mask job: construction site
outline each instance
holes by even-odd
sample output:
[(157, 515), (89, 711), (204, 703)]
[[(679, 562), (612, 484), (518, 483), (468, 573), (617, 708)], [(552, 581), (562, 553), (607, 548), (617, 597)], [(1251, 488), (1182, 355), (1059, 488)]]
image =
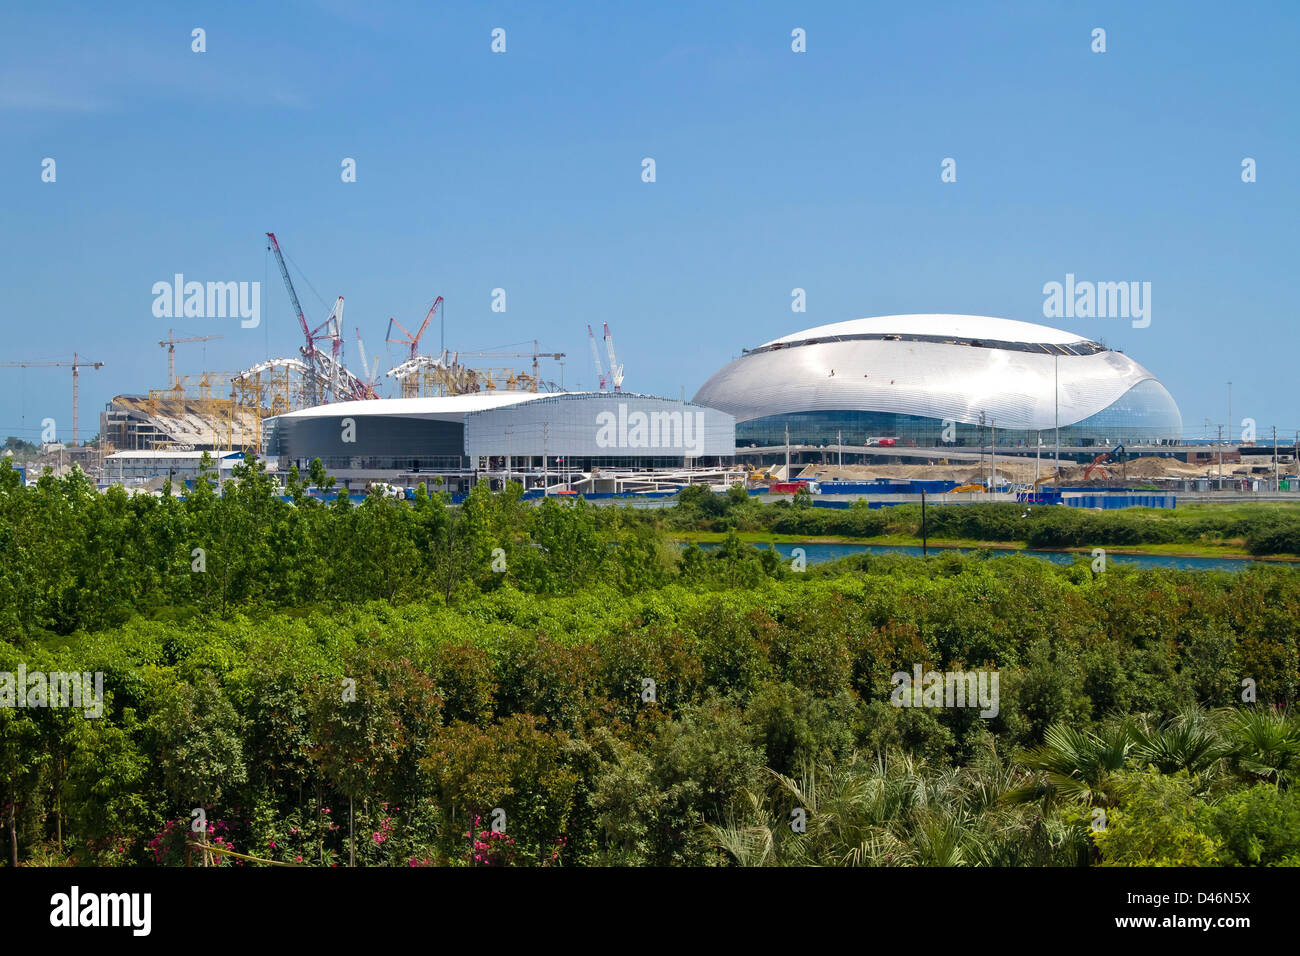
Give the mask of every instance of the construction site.
[[(269, 358), (236, 372), (205, 371), (196, 377), (175, 374), (175, 351), (178, 344), (203, 343), (222, 336), (172, 336), (157, 343), (168, 352), (168, 386), (145, 394), (116, 396), (101, 414), (100, 433), (106, 455), (119, 451), (261, 451), (264, 443), (263, 421), (277, 415), (330, 403), (380, 399), (385, 378), (402, 398), (456, 395), (498, 391), (560, 391), (560, 387), (540, 374), (540, 359), (564, 360), (564, 353), (542, 352), (534, 340), (531, 352), (456, 352), (445, 350), (435, 357), (420, 352), (424, 336), (443, 305), (443, 296), (437, 296), (414, 333), (390, 317), (385, 342), (403, 347), (404, 360), (379, 376), (380, 355), (369, 362), (359, 328), (355, 333), (360, 372), (355, 372), (345, 363), (344, 296), (338, 296), (325, 320), (313, 326), (307, 320), (276, 235), (267, 232), (268, 246), (279, 268), (303, 341), (296, 355)], [(470, 365), (471, 360), (531, 360), (528, 368)]]
[[(383, 340), (391, 365), (381, 373), (382, 355), (368, 355), (359, 328), (354, 327), (356, 364), (347, 362), (343, 295), (338, 295), (321, 322), (308, 321), (279, 239), (268, 231), (265, 245), (280, 274), (300, 342), (295, 354), (266, 357), (236, 371), (177, 372), (177, 350), (203, 350), (222, 335), (168, 335), (155, 341), (167, 358), (165, 386), (112, 397), (100, 413), (96, 441), (81, 443), (80, 374), (105, 367), (75, 351), (68, 361), (13, 361), (0, 368), (68, 368), (72, 386), (71, 442), (43, 435), (39, 453), (25, 458), (29, 476), (79, 466), (100, 481), (155, 488), (162, 479), (193, 477), (205, 452), (226, 472), (248, 452), (264, 457), (273, 473), (319, 459), (350, 491), (378, 483), (408, 486), (434, 478), (460, 492), (484, 478), (497, 487), (512, 479), (542, 493), (668, 493), (694, 481), (722, 488), (741, 479), (753, 490), (796, 482), (846, 486), (864, 482), (945, 482), (956, 491), (997, 495), (1065, 487), (1096, 489), (1125, 485), (1184, 492), (1293, 490), (1300, 443), (1267, 442), (1181, 441), (1166, 437), (1179, 418), (1174, 402), (1141, 368), (1124, 358), (1127, 380), (1086, 364), (1113, 353), (1068, 333), (1003, 319), (921, 315), (855, 321), (799, 333), (748, 351), (707, 383), (691, 403), (624, 391), (624, 374), (607, 321), (600, 336), (586, 325), (597, 389), (570, 393), (563, 388), (565, 352), (543, 351), (538, 339), (485, 351), (426, 350), (424, 342), (435, 321), (445, 343), (445, 301), (437, 294), (418, 323), (388, 319)], [(1165, 428), (1137, 432), (1125, 414), (1082, 408), (1064, 428), (1006, 430), (1026, 404), (1016, 398), (996, 416), (968, 413), (943, 445), (935, 441), (951, 419), (913, 411), (942, 398), (948, 376), (933, 380), (933, 365), (920, 365), (910, 397), (898, 397), (907, 355), (925, 348), (941, 350), (954, 369), (980, 362), (994, 349), (1058, 376), (1061, 358), (1136, 401)], [(615, 441), (601, 441), (601, 417), (625, 422)], [(362, 418), (371, 429), (360, 444), (347, 437), (348, 424)], [(624, 426), (638, 418), (651, 426), (648, 441)], [(772, 374), (755, 375), (753, 362), (771, 360)], [(892, 428), (896, 437), (871, 437), (868, 428)], [(1114, 434), (1157, 435), (1113, 444)], [(835, 378), (835, 365), (867, 373)], [(738, 430), (759, 441), (737, 447)], [(789, 404), (806, 396), (820, 411)], [(811, 359), (792, 363), (792, 348)]]
[[(184, 335), (171, 328), (156, 344), (167, 353), (166, 386), (114, 396), (99, 414), (98, 438), (83, 445), (80, 424), (80, 379), (82, 372), (103, 369), (104, 362), (88, 361), (75, 352), (71, 361), (0, 362), (0, 367), (71, 369), (73, 415), (71, 440), (54, 441), (45, 436), (28, 472), (38, 474), (46, 465), (60, 474), (74, 463), (102, 481), (157, 485), (148, 479), (188, 474), (204, 451), (225, 462), (250, 452), (266, 456), (272, 421), (293, 413), (345, 403), (480, 396), (537, 396), (563, 393), (564, 352), (543, 350), (537, 340), (491, 351), (425, 350), (427, 332), (445, 321), (444, 298), (437, 294), (419, 321), (407, 324), (390, 316), (384, 336), (385, 346), (399, 351), (398, 360), (381, 373), (382, 355), (368, 355), (359, 328), (354, 329), (356, 364), (350, 367), (346, 355), (345, 298), (339, 295), (322, 321), (308, 321), (277, 236), (266, 232), (266, 249), (275, 259), (302, 342), (295, 354), (268, 357), (241, 370), (223, 371), (206, 368), (195, 374), (177, 374), (177, 351), (202, 348), (222, 335)], [(587, 332), (599, 393), (622, 393), (623, 372), (607, 322), (601, 339), (588, 323)], [(589, 489), (617, 484), (612, 468), (601, 481), (597, 474), (571, 475), (573, 485)], [(478, 462), (458, 461), (458, 471), (475, 475)], [(557, 474), (566, 460), (561, 449), (551, 457)], [(403, 457), (409, 449), (395, 446), (387, 450), (393, 458)], [(559, 376), (543, 366), (543, 362), (559, 365)]]

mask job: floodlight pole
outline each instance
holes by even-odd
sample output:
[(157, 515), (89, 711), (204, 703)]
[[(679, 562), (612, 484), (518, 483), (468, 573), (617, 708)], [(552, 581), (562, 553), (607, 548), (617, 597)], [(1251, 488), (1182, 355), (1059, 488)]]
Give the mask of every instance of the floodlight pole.
[(1223, 425), (1218, 426), (1218, 488), (1222, 492), (1222, 483), (1223, 477), (1222, 473), (1223, 457)]
[(921, 504), (922, 508), (921, 525), (923, 557), (928, 556), (928, 550), (926, 512), (926, 492), (923, 487), (921, 494)]
[(1054, 483), (1059, 489), (1061, 474), (1061, 456), (1059, 416), (1059, 354), (1054, 356), (1054, 390), (1056, 455)]
[(1275, 491), (1280, 491), (1280, 480), (1279, 461), (1277, 441), (1277, 432), (1275, 424), (1272, 428), (1273, 450), (1275, 477)]
[(995, 419), (990, 419), (990, 476), (989, 491), (993, 493), (996, 483), (996, 434)]

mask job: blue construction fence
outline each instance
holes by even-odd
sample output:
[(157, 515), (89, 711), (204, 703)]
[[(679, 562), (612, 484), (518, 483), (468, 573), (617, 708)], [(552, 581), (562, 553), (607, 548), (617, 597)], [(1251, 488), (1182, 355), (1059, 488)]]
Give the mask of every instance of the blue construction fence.
[(868, 482), (827, 481), (820, 482), (821, 494), (919, 494), (923, 491), (928, 494), (943, 494), (959, 486), (959, 482), (946, 480), (926, 480), (904, 481), (876, 480)]
[(1120, 492), (1080, 494), (1058, 491), (1040, 492), (1017, 492), (1016, 499), (1018, 503), (1046, 505), (1064, 505), (1068, 507), (1110, 510), (1137, 507), (1175, 509), (1176, 505), (1176, 495), (1171, 493), (1156, 493)]
[[(1016, 496), (1018, 504), (1061, 505), (1068, 507), (1103, 509), (1107, 510), (1137, 507), (1172, 509), (1176, 507), (1176, 496), (1171, 494), (1093, 495), (1076, 495), (1066, 496), (1050, 493), (1021, 493)], [(864, 504), (872, 510), (904, 504), (919, 504), (919, 497), (909, 502), (895, 501), (848, 501), (820, 500), (815, 497), (811, 500), (812, 507), (840, 510), (848, 509), (857, 504)]]

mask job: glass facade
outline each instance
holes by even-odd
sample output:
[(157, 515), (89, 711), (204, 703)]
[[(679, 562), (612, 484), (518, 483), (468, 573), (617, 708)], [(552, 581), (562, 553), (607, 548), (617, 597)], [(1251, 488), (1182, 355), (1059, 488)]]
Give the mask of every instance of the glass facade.
[[(787, 426), (791, 445), (865, 445), (872, 439), (897, 438), (900, 445), (926, 447), (949, 445), (976, 447), (989, 444), (990, 425), (955, 423), (953, 435), (945, 435), (945, 423), (939, 419), (912, 415), (856, 410), (827, 410), (780, 414), (736, 423), (736, 447), (785, 445)], [(1178, 440), (1181, 436), (1181, 415), (1167, 390), (1155, 380), (1143, 380), (1110, 405), (1082, 421), (1060, 427), (1061, 445), (1102, 446), (1152, 444)], [(1036, 445), (1040, 436), (1046, 445), (1055, 443), (1055, 428), (1010, 430), (997, 427), (997, 445)]]

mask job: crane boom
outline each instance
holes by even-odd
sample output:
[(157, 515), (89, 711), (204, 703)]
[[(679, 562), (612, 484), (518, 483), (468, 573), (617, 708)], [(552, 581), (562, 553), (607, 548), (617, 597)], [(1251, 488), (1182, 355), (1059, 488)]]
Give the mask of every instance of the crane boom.
[(78, 353), (74, 352), (74, 359), (70, 362), (63, 361), (11, 362), (0, 362), (0, 367), (72, 367), (73, 441), (74, 448), (78, 445), (79, 439), (78, 433), (79, 417), (79, 370), (83, 367), (89, 367), (96, 370), (103, 367), (105, 363), (84, 361), (80, 360)]
[[(267, 232), (267, 236), (281, 272), (289, 296), (305, 340), (305, 346), (302, 351), (309, 364), (315, 368), (317, 364), (316, 357), (317, 352), (313, 338), (276, 237), (273, 232)], [(318, 403), (317, 375), (307, 377), (306, 388), (306, 398), (309, 405), (314, 406)]]
[[(390, 317), (390, 324), (386, 333), (386, 342), (408, 345), (410, 349), (409, 359), (413, 359), (417, 356), (419, 343), (431, 320), (435, 313), (443, 304), (443, 297), (439, 295), (435, 300), (418, 331), (413, 335), (394, 318)], [(391, 337), (391, 331), (395, 324), (407, 337), (403, 339), (395, 339)]]
[(603, 391), (606, 387), (606, 379), (605, 374), (602, 368), (599, 351), (592, 328), (589, 323), (588, 327), (589, 337), (593, 360), (595, 365), (599, 383), (599, 389)]
[(620, 391), (623, 378), (623, 367), (617, 363), (613, 341), (607, 321), (604, 325), (604, 337), (606, 345), (609, 363), (609, 379), (614, 391)]
[(177, 383), (174, 368), (174, 348), (175, 344), (195, 342), (204, 342), (212, 340), (222, 339), (223, 335), (192, 336), (178, 339), (174, 337), (174, 330), (169, 329), (168, 339), (158, 341), (160, 346), (168, 348), (168, 365), (169, 371), (168, 376), (169, 386), (173, 386)]
[(274, 233), (266, 233), (273, 250), (294, 309), (300, 324), (302, 332), (310, 339), (310, 331), (302, 308), (290, 277), (286, 264)]
[(368, 399), (379, 398), (378, 394), (375, 390), (374, 386), (377, 379), (380, 356), (374, 356), (373, 366), (367, 366), (367, 358), (363, 342), (358, 328), (355, 329), (362, 370), (361, 380), (364, 387), (364, 398)]

